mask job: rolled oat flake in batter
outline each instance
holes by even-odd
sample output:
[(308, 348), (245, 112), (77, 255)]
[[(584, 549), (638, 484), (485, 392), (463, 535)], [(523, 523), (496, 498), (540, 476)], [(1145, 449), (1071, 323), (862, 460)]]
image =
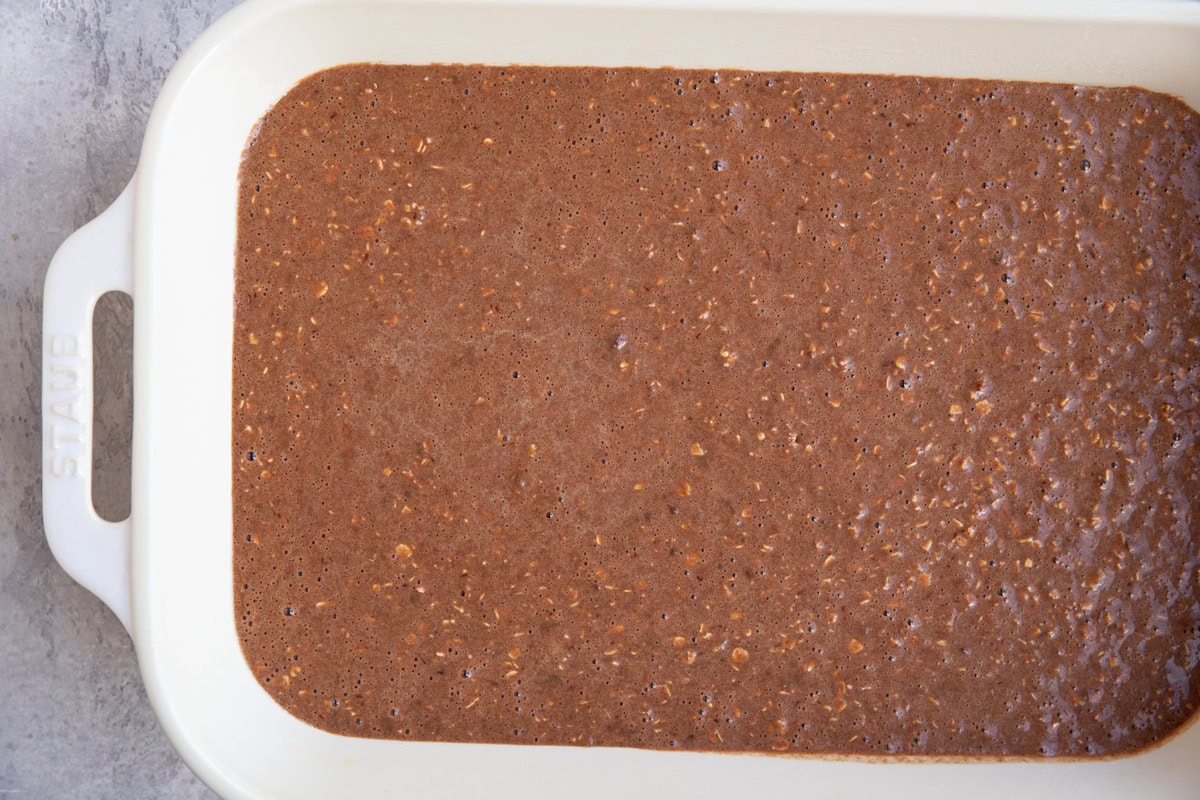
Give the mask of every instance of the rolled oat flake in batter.
[(926, 78), (650, 69), (355, 65), (316, 74), (295, 87), (265, 117), (245, 152), (239, 193), (233, 407), (234, 601), (245, 658), (265, 690), (295, 716), (329, 732), (396, 739), (841, 754), (1093, 755), (1129, 752), (1163, 739), (1187, 720), (1200, 698), (1198, 391), (1200, 387), (1200, 118), (1179, 100), (1146, 91)]

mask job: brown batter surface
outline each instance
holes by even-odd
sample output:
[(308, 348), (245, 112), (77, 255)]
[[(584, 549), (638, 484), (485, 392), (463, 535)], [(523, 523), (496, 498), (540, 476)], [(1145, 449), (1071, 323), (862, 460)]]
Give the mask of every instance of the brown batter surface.
[(826, 753), (1103, 754), (1130, 751), (1167, 736), (1198, 706), (1200, 645), (1200, 461), (1200, 118), (1179, 101), (1147, 91), (936, 79), (625, 69), (355, 66), (322, 73), (299, 84), (264, 119), (245, 156), (240, 193), (233, 412), (236, 623), (248, 662), (265, 689), (296, 717), (338, 734), (412, 739)]

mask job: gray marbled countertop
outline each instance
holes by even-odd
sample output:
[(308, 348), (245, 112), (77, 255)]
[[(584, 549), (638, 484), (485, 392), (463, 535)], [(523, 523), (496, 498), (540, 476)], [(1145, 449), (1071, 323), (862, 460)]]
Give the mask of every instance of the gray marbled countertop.
[[(236, 0), (0, 0), (0, 87), (5, 101), (0, 123), (0, 685), (0, 799), (29, 800), (36, 798), (209, 798), (213, 796), (179, 759), (157, 724), (143, 689), (132, 643), (113, 614), (60, 570), (46, 546), (41, 519), (39, 423), (41, 292), (47, 264), (61, 241), (108, 205), (133, 175), (148, 115), (164, 77), (187, 45)], [(128, 513), (128, 443), (130, 426), (129, 333), (131, 306), (126, 297), (104, 299), (96, 322), (98, 443), (95, 503), (101, 514), (116, 519)]]
[[(159, 727), (144, 691), (132, 642), (114, 615), (59, 568), (46, 544), (41, 518), (40, 375), (42, 285), (51, 256), (67, 236), (109, 206), (134, 173), (146, 122), (161, 84), (185, 48), (237, 0), (0, 0), (0, 283), (0, 800), (79, 798), (214, 798), (180, 759)], [(108, 519), (122, 519), (129, 511), (129, 442), (131, 425), (130, 340), (132, 304), (127, 296), (104, 297), (96, 318), (96, 509)]]

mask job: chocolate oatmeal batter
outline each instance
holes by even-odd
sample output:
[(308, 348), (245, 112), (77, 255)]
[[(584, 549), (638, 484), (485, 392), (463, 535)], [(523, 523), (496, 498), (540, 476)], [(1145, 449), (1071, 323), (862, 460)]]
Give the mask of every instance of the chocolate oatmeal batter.
[(1169, 735), (1200, 701), (1200, 526), (1192, 503), (1200, 503), (1200, 118), (1177, 100), (1139, 90), (908, 78), (619, 69), (348, 66), (306, 79), (267, 115), (246, 153), (240, 190), (234, 396), (235, 601), (245, 657), (266, 690), (295, 716), (336, 733), (406, 739), (861, 754), (1106, 754), (1130, 751)]

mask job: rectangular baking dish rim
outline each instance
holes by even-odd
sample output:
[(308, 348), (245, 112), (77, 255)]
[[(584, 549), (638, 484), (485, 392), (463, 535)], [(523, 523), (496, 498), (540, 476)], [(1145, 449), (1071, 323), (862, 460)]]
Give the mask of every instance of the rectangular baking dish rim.
[[(597, 795), (667, 784), (708, 794), (747, 785), (858, 787), (852, 793), (949, 791), (967, 779), (986, 797), (1056, 787), (1072, 793), (1089, 786), (1099, 796), (1146, 785), (1140, 774), (1174, 775), (1200, 785), (1200, 729), (1193, 725), (1164, 745), (1130, 758), (1099, 762), (1007, 763), (872, 762), (631, 751), (372, 741), (323, 734), (285, 714), (253, 681), (237, 647), (228, 563), (219, 590), (228, 599), (206, 605), (205, 616), (181, 597), (213, 581), (212, 549), (231, 553), (229, 457), (229, 376), (197, 347), (221, 351), (227, 374), (232, 340), (232, 248), (226, 278), (205, 277), (206, 264), (184, 248), (232, 225), (228, 176), (216, 178), (179, 163), (178, 125), (191, 90), (215, 71), (261, 97), (278, 96), (287, 88), (260, 75), (230, 71), (232, 41), (267, 26), (275, 37), (306, 30), (332, 7), (330, 3), (263, 0), (245, 5), (218, 23), (180, 62), (164, 89), (149, 126), (138, 175), (135, 224), (135, 291), (136, 295), (133, 592), (134, 637), (148, 693), (170, 738), (205, 781), (227, 796), (260, 796), (276, 789), (272, 778), (288, 774), (295, 787), (354, 786), (364, 791), (397, 784), (435, 791), (442, 780), (463, 790), (485, 790), (511, 771), (543, 775), (550, 785), (573, 786)], [(1078, 4), (1022, 3), (1000, 15), (985, 6), (933, 2), (902, 12), (881, 3), (756, 3), (754, 12), (729, 16), (720, 2), (663, 3), (647, 10), (585, 2), (542, 7), (528, 4), (432, 4), (364, 0), (340, 5), (336, 14), (343, 18), (373, 9), (400, 25), (403, 16), (425, 22), (448, 14), (520, 17), (542, 31), (580, 19), (596, 25), (595, 10), (644, 22), (656, 13), (726, 14), (728, 52), (746, 48), (747, 18), (780, 14), (861, 26), (899, 18), (917, 27), (981, 17), (1026, 25), (1068, 22), (1080, 24), (1180, 25), (1200, 44), (1200, 14), (1177, 3), (1103, 4), (1088, 10)], [(180, 332), (192, 315), (179, 315), (183, 295), (200, 304), (200, 330)], [(540, 63), (537, 58), (411, 58), (416, 63), (439, 60)], [(194, 235), (168, 236), (190, 204)], [(219, 724), (196, 708), (235, 701)], [(685, 66), (765, 66), (713, 57), (704, 63), (672, 61)], [(290, 739), (267, 753), (260, 737), (267, 731)], [(224, 158), (243, 145), (247, 124), (239, 140), (222, 139)], [(210, 424), (217, 394), (225, 413), (224, 426)], [(483, 767), (476, 777), (452, 774), (467, 762)], [(238, 753), (255, 753), (260, 765), (249, 768)], [(294, 81), (316, 70), (297, 66)], [(348, 47), (348, 52), (371, 55), (370, 47)], [(1195, 106), (1199, 79), (1186, 96)], [(832, 47), (820, 55), (840, 64)], [(204, 220), (223, 212), (223, 224)], [(332, 63), (389, 59), (347, 58)], [(225, 205), (210, 202), (224, 191)], [(222, 465), (215, 477), (205, 465)], [(569, 58), (541, 63), (579, 63)]]

